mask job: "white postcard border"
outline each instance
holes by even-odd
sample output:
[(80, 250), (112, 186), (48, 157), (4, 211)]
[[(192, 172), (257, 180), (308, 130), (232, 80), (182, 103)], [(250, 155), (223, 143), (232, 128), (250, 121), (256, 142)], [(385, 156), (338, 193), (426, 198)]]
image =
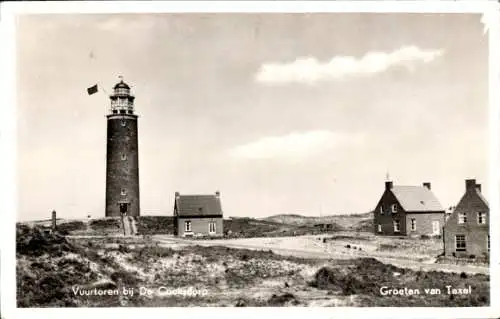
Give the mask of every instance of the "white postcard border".
[(15, 229), (17, 197), (16, 168), (16, 100), (15, 45), (15, 16), (20, 14), (63, 13), (142, 13), (165, 12), (394, 12), (489, 13), (493, 18), (489, 20), (490, 66), (490, 142), (489, 194), (492, 226), (500, 225), (499, 206), (500, 173), (498, 167), (500, 163), (499, 118), (499, 108), (500, 102), (498, 93), (500, 72), (499, 63), (500, 53), (498, 49), (499, 35), (499, 25), (498, 4), (494, 1), (322, 1), (243, 1), (239, 2), (221, 1), (173, 1), (169, 2), (151, 1), (136, 2), (128, 1), (100, 2), (89, 1), (87, 2), (37, 2), (1, 3), (1, 76), (0, 107), (2, 111), (0, 118), (0, 160), (1, 174), (0, 211), (2, 215), (1, 268), (1, 311), (4, 318), (43, 318), (105, 316), (117, 315), (126, 318), (141, 316), (158, 316), (163, 315), (188, 317), (201, 316), (206, 319), (228, 317), (252, 318), (258, 316), (272, 317), (279, 316), (297, 318), (312, 316), (330, 318), (341, 316), (342, 318), (365, 317), (369, 313), (369, 317), (396, 318), (404, 315), (414, 318), (451, 318), (498, 317), (500, 313), (498, 301), (500, 301), (500, 276), (499, 271), (500, 227), (491, 227), (491, 303), (491, 307), (475, 308), (217, 308), (131, 308), (16, 309), (15, 287), (16, 283), (15, 246)]

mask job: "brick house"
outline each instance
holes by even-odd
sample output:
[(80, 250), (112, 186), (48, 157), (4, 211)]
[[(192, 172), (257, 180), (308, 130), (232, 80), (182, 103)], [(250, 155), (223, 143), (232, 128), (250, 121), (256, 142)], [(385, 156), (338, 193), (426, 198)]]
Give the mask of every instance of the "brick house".
[(423, 186), (394, 186), (392, 180), (385, 182), (385, 189), (374, 211), (374, 230), (375, 234), (382, 235), (408, 236), (423, 235), (440, 235), (445, 219), (445, 211), (431, 189), (431, 183), (423, 183)]
[(444, 251), (446, 256), (467, 257), (473, 255), (477, 257), (489, 257), (489, 207), (488, 203), (481, 193), (481, 185), (476, 183), (476, 179), (469, 179), (465, 181), (465, 192), (451, 215), (447, 221), (444, 228)]
[(174, 216), (174, 235), (182, 237), (191, 236), (222, 236), (223, 232), (223, 214), (220, 199), (220, 193), (216, 191), (215, 195), (181, 195), (177, 192), (175, 193)]

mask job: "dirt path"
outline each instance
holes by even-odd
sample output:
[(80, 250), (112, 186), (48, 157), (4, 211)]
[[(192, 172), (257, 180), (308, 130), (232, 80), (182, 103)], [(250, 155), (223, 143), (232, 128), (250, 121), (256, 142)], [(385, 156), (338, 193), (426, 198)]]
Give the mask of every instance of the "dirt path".
[[(425, 262), (395, 257), (382, 257), (370, 252), (362, 251), (332, 251), (318, 243), (315, 243), (312, 237), (318, 236), (305, 236), (285, 238), (262, 238), (240, 239), (204, 240), (191, 240), (158, 235), (153, 237), (153, 240), (166, 245), (193, 245), (210, 246), (219, 245), (231, 248), (262, 250), (272, 250), (275, 254), (289, 255), (306, 258), (331, 259), (347, 259), (363, 257), (372, 257), (384, 263), (391, 264), (398, 267), (416, 270), (454, 272), (459, 273), (463, 272), (472, 274), (476, 273), (489, 274), (489, 268), (483, 266), (465, 265), (443, 264), (431, 263), (432, 261)], [(296, 246), (294, 240), (298, 243)], [(294, 246), (298, 248), (289, 248)]]

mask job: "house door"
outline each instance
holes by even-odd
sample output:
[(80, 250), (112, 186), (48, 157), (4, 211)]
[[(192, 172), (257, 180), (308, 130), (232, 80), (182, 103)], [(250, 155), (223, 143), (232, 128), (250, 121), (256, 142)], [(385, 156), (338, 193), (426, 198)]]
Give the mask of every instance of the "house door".
[(433, 221), (432, 225), (433, 231), (433, 235), (439, 235), (440, 233), (440, 225), (439, 221)]

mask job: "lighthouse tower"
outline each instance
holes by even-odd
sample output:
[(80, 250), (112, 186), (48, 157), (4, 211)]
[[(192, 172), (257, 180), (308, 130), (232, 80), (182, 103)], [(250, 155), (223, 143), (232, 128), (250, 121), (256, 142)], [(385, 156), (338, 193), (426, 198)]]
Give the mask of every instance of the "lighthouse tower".
[(120, 76), (121, 81), (114, 86), (113, 94), (110, 95), (111, 105), (107, 118), (107, 152), (106, 175), (106, 206), (105, 217), (117, 217), (125, 215), (130, 216), (140, 216), (139, 185), (138, 146), (138, 131), (137, 120), (138, 116), (134, 112), (134, 101), (135, 97), (131, 95), (130, 88)]

